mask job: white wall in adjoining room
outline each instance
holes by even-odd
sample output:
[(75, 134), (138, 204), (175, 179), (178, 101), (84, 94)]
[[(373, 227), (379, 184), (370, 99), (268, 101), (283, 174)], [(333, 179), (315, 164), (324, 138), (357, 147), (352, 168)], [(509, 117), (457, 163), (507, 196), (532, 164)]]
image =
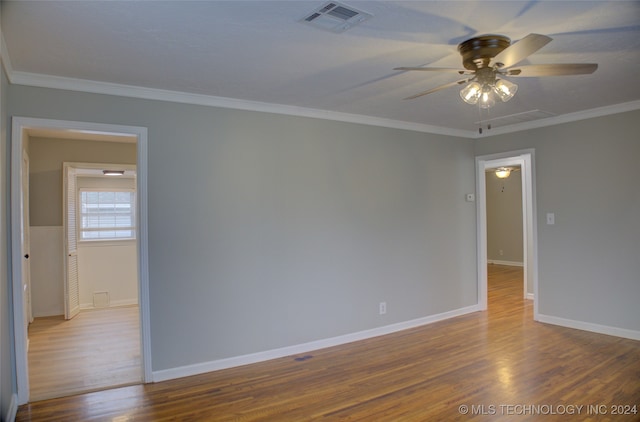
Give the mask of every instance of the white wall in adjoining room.
[(62, 226), (30, 226), (31, 238), (31, 252), (30, 256), (31, 274), (31, 303), (33, 317), (64, 315), (64, 272), (63, 263), (65, 258), (62, 246), (64, 239)]
[[(109, 306), (133, 305), (138, 303), (137, 263), (136, 254), (136, 241), (118, 241), (101, 244), (78, 245), (78, 264), (80, 295), (80, 305), (82, 309), (94, 308), (94, 293), (108, 292)], [(98, 300), (98, 307), (102, 306)]]

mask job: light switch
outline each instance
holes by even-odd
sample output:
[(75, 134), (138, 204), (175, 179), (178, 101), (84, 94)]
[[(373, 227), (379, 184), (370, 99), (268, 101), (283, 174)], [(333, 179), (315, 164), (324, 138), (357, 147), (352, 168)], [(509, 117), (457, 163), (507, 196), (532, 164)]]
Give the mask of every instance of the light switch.
[(546, 215), (546, 219), (547, 225), (554, 225), (555, 223), (555, 217), (554, 213), (547, 213)]

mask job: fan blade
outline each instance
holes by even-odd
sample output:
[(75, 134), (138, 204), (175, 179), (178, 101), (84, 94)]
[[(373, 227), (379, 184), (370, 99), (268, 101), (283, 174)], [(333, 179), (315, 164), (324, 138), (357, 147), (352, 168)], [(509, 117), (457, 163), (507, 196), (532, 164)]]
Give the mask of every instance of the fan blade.
[(472, 74), (473, 71), (463, 69), (449, 68), (427, 67), (397, 67), (392, 70), (411, 71), (432, 71), (451, 72), (455, 72), (459, 74)]
[(491, 63), (499, 68), (504, 68), (512, 66), (518, 63), (537, 51), (552, 40), (550, 37), (543, 35), (531, 33), (519, 41), (508, 47), (494, 57)]
[(404, 98), (405, 100), (417, 98), (434, 92), (458, 85), (463, 84), (471, 80), (471, 78), (469, 79), (465, 79), (457, 81), (436, 87), (411, 96), (409, 97)]
[(591, 74), (598, 68), (598, 64), (588, 63), (568, 63), (566, 64), (551, 64), (529, 65), (506, 70), (505, 76), (528, 77), (551, 76)]

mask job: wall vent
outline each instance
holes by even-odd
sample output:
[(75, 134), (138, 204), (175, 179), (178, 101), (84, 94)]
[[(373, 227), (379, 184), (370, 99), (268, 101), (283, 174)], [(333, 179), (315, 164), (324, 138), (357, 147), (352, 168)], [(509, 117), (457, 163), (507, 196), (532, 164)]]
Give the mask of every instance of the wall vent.
[(319, 7), (303, 17), (300, 22), (325, 30), (337, 33), (341, 33), (362, 22), (371, 18), (371, 14), (365, 12), (338, 2), (328, 2)]
[(103, 292), (94, 292), (93, 297), (93, 304), (95, 308), (98, 308), (109, 307), (110, 303), (110, 299), (109, 292), (105, 291), (101, 291)]

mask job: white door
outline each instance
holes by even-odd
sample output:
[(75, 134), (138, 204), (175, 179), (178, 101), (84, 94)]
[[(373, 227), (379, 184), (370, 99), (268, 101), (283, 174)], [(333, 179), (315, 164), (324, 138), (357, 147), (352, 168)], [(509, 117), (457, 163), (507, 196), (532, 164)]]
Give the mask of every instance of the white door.
[(64, 204), (65, 248), (66, 256), (64, 293), (65, 295), (65, 319), (70, 319), (79, 313), (80, 309), (77, 245), (77, 232), (76, 219), (77, 209), (76, 175), (75, 168), (65, 165), (66, 172), (64, 174), (64, 189), (65, 199)]
[[(25, 328), (25, 332), (28, 333), (28, 325), (33, 321), (31, 305), (30, 261), (30, 240), (29, 217), (29, 158), (25, 150), (23, 152), (22, 175), (22, 225), (21, 229), (22, 235), (22, 277), (23, 299), (23, 315)], [(28, 345), (28, 334), (27, 336), (27, 347)]]

